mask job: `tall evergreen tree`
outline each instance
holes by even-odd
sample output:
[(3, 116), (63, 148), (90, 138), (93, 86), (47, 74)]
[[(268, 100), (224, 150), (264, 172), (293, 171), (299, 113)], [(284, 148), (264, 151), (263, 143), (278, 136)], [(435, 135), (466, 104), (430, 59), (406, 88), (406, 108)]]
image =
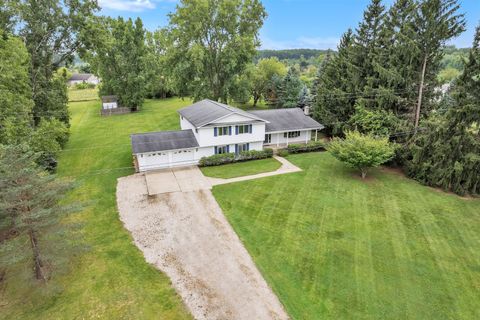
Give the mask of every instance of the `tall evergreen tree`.
[(327, 132), (334, 135), (341, 135), (345, 124), (354, 112), (355, 97), (358, 92), (353, 78), (354, 70), (352, 63), (353, 32), (349, 29), (342, 37), (338, 49), (338, 54), (326, 61), (317, 80), (317, 84), (313, 112), (313, 116), (319, 121), (326, 126)]
[(459, 77), (452, 94), (453, 102), (446, 114), (428, 122), (427, 130), (418, 134), (412, 146), (412, 157), (407, 166), (409, 175), (418, 180), (429, 185), (436, 186), (462, 194), (468, 193), (473, 194), (480, 194), (480, 25), (476, 30), (475, 38), (463, 74)]
[(430, 105), (433, 100), (434, 93), (434, 89), (437, 83), (436, 76), (439, 70), (440, 62), (443, 55), (443, 48), (447, 41), (459, 35), (465, 28), (464, 14), (458, 13), (460, 6), (457, 0), (423, 0), (419, 5), (414, 23), (416, 36), (415, 41), (417, 44), (421, 62), (418, 68), (418, 90), (417, 103), (414, 114), (414, 124), (417, 129), (422, 112), (425, 115), (430, 109)]
[(298, 71), (292, 66), (288, 71), (282, 82), (280, 84), (278, 91), (278, 107), (285, 108), (293, 108), (298, 106), (301, 91), (303, 87), (303, 83), (299, 78)]
[(363, 20), (359, 25), (355, 33), (352, 51), (352, 59), (355, 69), (355, 77), (352, 79), (358, 91), (370, 93), (368, 87), (366, 90), (365, 86), (371, 87), (374, 86), (374, 79), (378, 78), (374, 65), (379, 61), (382, 49), (380, 39), (381, 31), (383, 27), (383, 21), (385, 10), (385, 8), (382, 4), (381, 0), (372, 0), (363, 15)]
[[(69, 239), (61, 239), (61, 235), (69, 226), (65, 223), (60, 223), (60, 219), (66, 214), (76, 211), (78, 207), (74, 205), (65, 206), (60, 203), (67, 191), (71, 188), (72, 184), (58, 179), (53, 175), (47, 174), (40, 168), (35, 165), (36, 155), (18, 146), (0, 146), (0, 222), (1, 233), (13, 235), (2, 240), (2, 259), (0, 263), (0, 269), (20, 261), (31, 262), (33, 266), (34, 278), (45, 283), (51, 276), (55, 268), (68, 254), (66, 248), (69, 252), (75, 246), (69, 246)], [(22, 241), (14, 241), (19, 238)]]

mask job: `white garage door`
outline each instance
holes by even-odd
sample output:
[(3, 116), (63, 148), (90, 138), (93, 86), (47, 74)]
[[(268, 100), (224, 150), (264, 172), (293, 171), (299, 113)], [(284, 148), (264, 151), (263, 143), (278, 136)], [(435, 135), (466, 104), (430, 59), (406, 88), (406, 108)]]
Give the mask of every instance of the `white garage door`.
[(168, 152), (157, 152), (159, 153), (146, 154), (142, 155), (142, 156), (139, 160), (140, 166), (144, 169), (148, 170), (149, 169), (154, 169), (166, 166), (168, 166), (169, 162)]
[(174, 165), (177, 163), (181, 164), (182, 163), (186, 162), (190, 162), (194, 160), (194, 151), (192, 150), (180, 150), (178, 151), (173, 151), (172, 154), (172, 165)]

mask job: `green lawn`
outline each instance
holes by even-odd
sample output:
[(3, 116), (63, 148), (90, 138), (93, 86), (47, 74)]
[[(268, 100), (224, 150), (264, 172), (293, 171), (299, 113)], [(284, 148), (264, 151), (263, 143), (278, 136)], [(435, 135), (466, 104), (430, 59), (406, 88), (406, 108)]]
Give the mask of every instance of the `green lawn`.
[(256, 174), (261, 173), (274, 171), (281, 167), (281, 163), (273, 158), (269, 158), (265, 159), (228, 164), (219, 166), (206, 167), (200, 168), (203, 174), (210, 177), (221, 178), (225, 179)]
[(98, 99), (98, 88), (86, 89), (78, 89), (70, 88), (68, 89), (69, 101), (72, 102), (89, 101)]
[(85, 243), (91, 249), (71, 261), (71, 269), (67, 275), (55, 277), (48, 285), (53, 294), (43, 295), (28, 288), (20, 288), (20, 282), (14, 279), (5, 285), (5, 291), (0, 293), (0, 318), (11, 319), (190, 319), (191, 317), (165, 275), (146, 263), (143, 256), (133, 243), (129, 234), (123, 227), (118, 216), (115, 199), (116, 178), (133, 174), (130, 142), (129, 134), (137, 132), (178, 129), (180, 124), (175, 110), (190, 103), (186, 100), (171, 99), (162, 101), (147, 101), (141, 112), (101, 118), (99, 115), (100, 101), (71, 103), (72, 123), (70, 140), (59, 161), (59, 175), (73, 177), (79, 184), (70, 198), (86, 202), (86, 209), (73, 218), (84, 224), (82, 230)]
[(467, 200), (423, 186), (398, 174), (378, 170), (373, 172), (369, 180), (361, 181), (356, 174), (325, 152), (288, 156), (289, 160), (302, 168), (302, 172), (213, 187), (213, 192), (231, 223), (265, 277), (294, 319), (480, 319), (480, 200)]

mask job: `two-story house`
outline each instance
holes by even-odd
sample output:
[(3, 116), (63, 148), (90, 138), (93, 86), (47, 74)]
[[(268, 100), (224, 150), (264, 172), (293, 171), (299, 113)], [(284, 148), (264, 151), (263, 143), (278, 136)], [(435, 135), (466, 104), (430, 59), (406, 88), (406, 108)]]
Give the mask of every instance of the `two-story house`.
[(132, 147), (136, 169), (141, 172), (156, 169), (197, 164), (202, 157), (226, 153), (237, 153), (250, 150), (261, 150), (267, 145), (282, 146), (291, 143), (306, 143), (312, 139), (312, 132), (315, 134), (325, 127), (308, 116), (299, 108), (266, 110), (246, 112), (240, 109), (210, 100), (203, 100), (179, 110), (181, 130), (136, 134), (131, 135)]

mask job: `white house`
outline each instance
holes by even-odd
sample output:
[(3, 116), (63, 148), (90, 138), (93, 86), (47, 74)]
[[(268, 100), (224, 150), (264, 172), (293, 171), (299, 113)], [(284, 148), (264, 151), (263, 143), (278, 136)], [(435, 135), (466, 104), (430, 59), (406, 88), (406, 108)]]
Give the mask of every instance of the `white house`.
[[(204, 100), (179, 110), (181, 130), (136, 134), (131, 135), (132, 149), (136, 168), (139, 172), (163, 168), (198, 164), (198, 162), (202, 157), (226, 153), (237, 153), (250, 150), (263, 150), (264, 146), (282, 146), (291, 143), (305, 143), (316, 137), (316, 132), (325, 127), (303, 113), (300, 108), (255, 111), (247, 112), (240, 109), (210, 100)], [(315, 136), (311, 136), (313, 131)]]
[(73, 74), (69, 80), (67, 82), (69, 86), (76, 85), (74, 84), (87, 83), (97, 85), (100, 83), (100, 79), (94, 75), (92, 74)]

